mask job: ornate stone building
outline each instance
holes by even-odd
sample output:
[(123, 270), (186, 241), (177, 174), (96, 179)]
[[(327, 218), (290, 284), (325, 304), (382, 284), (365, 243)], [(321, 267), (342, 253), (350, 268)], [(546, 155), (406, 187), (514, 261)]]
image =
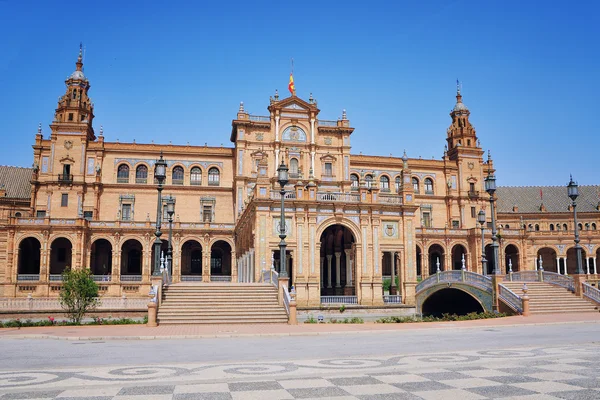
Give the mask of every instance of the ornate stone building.
[[(258, 282), (264, 269), (279, 268), (279, 245), (280, 201), (277, 168), (282, 161), (291, 169), (285, 196), (287, 260), (299, 307), (317, 307), (330, 296), (352, 296), (360, 305), (384, 306), (383, 283), (386, 278), (392, 279), (391, 294), (400, 294), (404, 304), (414, 304), (416, 282), (440, 270), (463, 268), (481, 273), (481, 228), (476, 219), (481, 208), (487, 210), (489, 224), (489, 199), (483, 184), (486, 174), (495, 172), (491, 157), (485, 156), (459, 90), (446, 134), (446, 150), (440, 160), (413, 159), (405, 155), (385, 157), (350, 154), (353, 129), (344, 110), (340, 120), (324, 120), (313, 96), (306, 101), (294, 95), (281, 100), (277, 93), (270, 99), (265, 116), (249, 115), (242, 104), (232, 124), (231, 147), (106, 142), (101, 126), (97, 135), (93, 126), (94, 108), (80, 55), (75, 70), (65, 82), (67, 90), (59, 100), (49, 135), (44, 136), (40, 126), (33, 145), (34, 169), (1, 170), (1, 183), (16, 179), (22, 189), (14, 202), (2, 200), (2, 238), (0, 242), (0, 297), (55, 297), (60, 289), (60, 273), (67, 267), (90, 267), (105, 296), (146, 296), (154, 261), (153, 246), (157, 209), (157, 187), (153, 176), (155, 163), (161, 152), (167, 162), (167, 177), (162, 198), (174, 197), (172, 282), (190, 281)], [(546, 199), (535, 204), (536, 189), (499, 187), (497, 220), (500, 230), (500, 267), (504, 270), (534, 269), (541, 258), (545, 268), (567, 265), (565, 273), (572, 273), (573, 221), (565, 188), (544, 188)], [(600, 253), (600, 205), (597, 186), (583, 187), (580, 213), (586, 264), (594, 274)], [(484, 229), (486, 246), (492, 241), (488, 225)], [(167, 250), (167, 235), (163, 233), (163, 252)], [(167, 216), (162, 201), (164, 233)]]

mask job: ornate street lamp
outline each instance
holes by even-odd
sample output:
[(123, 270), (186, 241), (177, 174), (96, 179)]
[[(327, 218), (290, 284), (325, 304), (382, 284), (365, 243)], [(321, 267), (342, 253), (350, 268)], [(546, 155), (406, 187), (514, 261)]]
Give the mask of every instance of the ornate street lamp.
[(157, 201), (157, 210), (156, 229), (155, 233), (156, 239), (154, 242), (154, 248), (155, 252), (154, 257), (154, 265), (153, 276), (160, 276), (161, 274), (160, 268), (161, 262), (160, 263), (162, 242), (160, 238), (162, 234), (161, 230), (161, 217), (162, 199), (161, 195), (163, 188), (163, 184), (166, 177), (166, 170), (167, 164), (163, 157), (162, 150), (159, 158), (155, 163), (154, 176), (157, 181), (158, 200)]
[[(579, 194), (578, 191), (578, 186), (576, 182), (574, 182), (571, 174), (570, 181), (567, 186), (568, 195), (572, 201), (573, 210), (574, 216), (574, 232), (575, 240), (574, 238), (576, 252), (577, 262), (577, 274), (583, 274), (582, 259), (582, 249), (580, 243), (579, 232), (577, 220), (576, 205), (576, 200)], [(565, 275), (567, 269), (565, 265)]]
[(167, 206), (167, 210), (169, 225), (169, 237), (168, 241), (167, 262), (169, 274), (171, 277), (173, 272), (172, 263), (172, 255), (173, 251), (172, 240), (172, 225), (173, 217), (175, 206), (175, 199), (170, 194), (169, 197), (166, 201)]
[(498, 263), (499, 255), (499, 248), (496, 225), (494, 207), (494, 194), (496, 190), (496, 179), (494, 175), (490, 171), (485, 179), (485, 188), (486, 192), (490, 195), (491, 217), (492, 229), (492, 236), (493, 260), (494, 269), (493, 274), (499, 274), (500, 272)]
[(286, 236), (285, 211), (284, 198), (285, 200), (285, 186), (289, 180), (288, 172), (289, 170), (282, 159), (281, 165), (278, 168), (278, 181), (281, 187), (280, 191), (281, 197), (281, 205), (280, 228), (280, 235), (281, 241), (279, 245), (280, 251), (280, 277), (284, 278), (288, 277), (286, 266), (286, 244), (285, 240)]
[(484, 228), (484, 226), (486, 222), (486, 217), (485, 212), (483, 209), (479, 211), (478, 216), (478, 222), (480, 223), (481, 227), (481, 231), (482, 253), (482, 257), (481, 261), (482, 265), (482, 270), (484, 275), (487, 275), (487, 260), (485, 254)]

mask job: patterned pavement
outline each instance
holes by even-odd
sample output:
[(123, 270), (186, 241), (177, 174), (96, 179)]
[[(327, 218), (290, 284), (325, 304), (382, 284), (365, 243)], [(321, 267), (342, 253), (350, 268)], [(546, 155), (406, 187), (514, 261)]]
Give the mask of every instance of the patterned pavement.
[(41, 400), (119, 400), (258, 399), (262, 400), (281, 399), (408, 399), (443, 400), (497, 399), (541, 400), (546, 399), (600, 399), (600, 343), (557, 347), (521, 348), (481, 351), (465, 351), (431, 354), (379, 357), (226, 364), (182, 364), (59, 369), (28, 371), (0, 371), (0, 400), (18, 399)]

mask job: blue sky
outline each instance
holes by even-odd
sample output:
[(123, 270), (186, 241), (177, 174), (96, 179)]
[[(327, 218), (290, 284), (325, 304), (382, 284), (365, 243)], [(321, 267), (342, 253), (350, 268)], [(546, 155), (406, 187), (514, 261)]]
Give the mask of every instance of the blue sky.
[(32, 162), (32, 145), (39, 121), (47, 135), (58, 97), (64, 93), (64, 80), (74, 69), (80, 40), (85, 44), (85, 73), (91, 83), (90, 94), (95, 104), (95, 130), (103, 124), (106, 140), (230, 146), (229, 134), (240, 100), (252, 114), (266, 115), (270, 95), (277, 89), (286, 97), (291, 56), (294, 60), (297, 95), (306, 99), (311, 91), (318, 102), (322, 119), (337, 119), (345, 107), (354, 130), (352, 138), (353, 153), (400, 156), (405, 148), (410, 157), (441, 158), (454, 100), (457, 77), (463, 82), (463, 95), (484, 150), (490, 149), (497, 166), (498, 185), (565, 185), (571, 172), (580, 184), (598, 184), (600, 138), (597, 119), (600, 102), (600, 2), (516, 1), (448, 1), (199, 2), (93, 2), (61, 3), (0, 1), (0, 106), (2, 110), (0, 164), (30, 166)]

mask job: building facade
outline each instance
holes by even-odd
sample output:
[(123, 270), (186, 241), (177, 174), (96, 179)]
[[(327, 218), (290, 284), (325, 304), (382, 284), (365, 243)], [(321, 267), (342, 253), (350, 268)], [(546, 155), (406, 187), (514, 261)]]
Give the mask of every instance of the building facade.
[[(350, 154), (353, 131), (345, 110), (339, 120), (322, 120), (316, 99), (271, 97), (264, 116), (249, 115), (241, 104), (231, 127), (231, 147), (217, 147), (109, 142), (93, 128), (94, 108), (80, 53), (74, 71), (65, 82), (67, 90), (59, 100), (48, 136), (39, 127), (33, 147), (34, 165), (32, 169), (3, 169), (0, 183), (16, 181), (21, 189), (17, 198), (0, 200), (2, 232), (0, 240), (0, 297), (55, 297), (60, 289), (60, 275), (66, 267), (90, 267), (104, 296), (147, 296), (153, 265), (157, 211), (162, 215), (163, 252), (167, 252), (168, 222), (165, 198), (175, 199), (175, 212), (172, 219), (172, 282), (193, 281), (258, 282), (264, 270), (280, 268), (279, 233), (281, 206), (277, 169), (283, 161), (289, 168), (290, 179), (285, 194), (286, 260), (299, 307), (318, 307), (325, 296), (355, 296), (359, 305), (384, 306), (383, 281), (391, 278), (391, 294), (400, 294), (404, 304), (414, 304), (416, 283), (439, 270), (465, 269), (481, 273), (484, 248), (492, 271), (489, 195), (484, 190), (484, 178), (495, 171), (492, 159), (484, 153), (459, 89), (446, 134), (446, 150), (440, 160), (409, 159), (406, 154), (387, 157)], [(506, 272), (537, 268), (540, 263), (548, 270), (569, 274), (574, 272), (573, 237), (574, 222), (565, 188), (503, 188), (497, 190), (497, 223), (500, 228), (500, 268)], [(600, 256), (600, 186), (583, 187), (578, 207), (587, 272), (595, 275)], [(159, 202), (153, 167), (161, 154), (167, 162), (167, 180)], [(478, 212), (486, 209), (486, 227), (478, 224)]]

